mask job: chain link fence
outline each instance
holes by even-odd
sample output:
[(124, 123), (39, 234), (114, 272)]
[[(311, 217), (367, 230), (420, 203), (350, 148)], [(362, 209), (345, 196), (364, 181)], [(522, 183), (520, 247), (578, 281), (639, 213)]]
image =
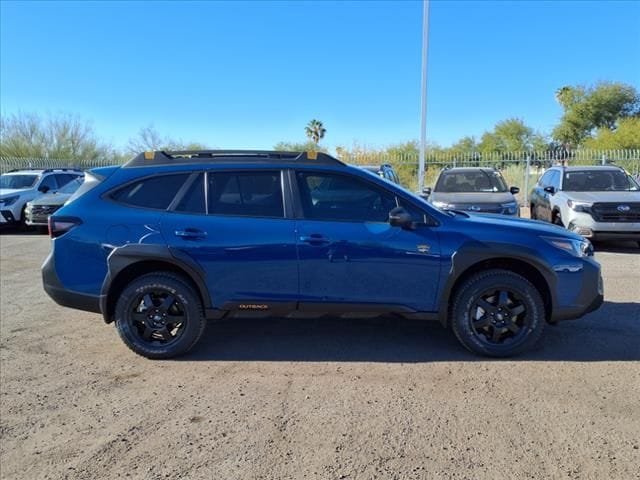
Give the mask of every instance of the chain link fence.
[[(614, 164), (622, 167), (637, 179), (640, 175), (640, 149), (612, 150), (580, 150), (531, 151), (493, 153), (468, 152), (464, 153), (448, 152), (426, 152), (425, 186), (433, 186), (440, 171), (446, 167), (474, 166), (479, 167), (493, 167), (501, 170), (509, 186), (516, 186), (520, 188), (519, 200), (524, 206), (527, 202), (529, 192), (547, 167), (558, 164), (571, 165), (601, 165)], [(386, 152), (359, 152), (342, 154), (338, 157), (346, 163), (358, 165), (379, 165), (385, 163), (391, 164), (399, 175), (402, 185), (416, 192), (418, 185), (418, 167), (419, 161), (417, 153), (393, 154)], [(0, 173), (5, 173), (11, 170), (26, 168), (72, 168), (87, 169), (111, 165), (114, 161), (107, 159), (77, 160), (61, 159), (0, 157)]]
[[(442, 168), (461, 167), (490, 167), (500, 169), (508, 185), (520, 188), (518, 199), (523, 206), (527, 204), (529, 192), (547, 168), (554, 165), (576, 166), (581, 165), (616, 165), (623, 168), (636, 179), (640, 178), (640, 149), (629, 149), (625, 150), (579, 150), (505, 152), (480, 153), (476, 152), (457, 153), (451, 152), (427, 152), (425, 160), (425, 186), (433, 187)], [(419, 159), (417, 154), (399, 154), (393, 155), (383, 152), (359, 152), (355, 154), (340, 155), (341, 160), (353, 165), (378, 165), (386, 163), (392, 165), (397, 172), (403, 185), (413, 191), (418, 190), (418, 171)]]

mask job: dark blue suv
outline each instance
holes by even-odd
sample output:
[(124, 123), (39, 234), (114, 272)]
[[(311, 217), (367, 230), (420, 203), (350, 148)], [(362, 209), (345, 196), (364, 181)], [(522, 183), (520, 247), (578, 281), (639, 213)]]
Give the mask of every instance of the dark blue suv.
[(207, 320), (234, 315), (298, 316), (330, 315), (351, 316), (393, 314), (416, 320), (437, 320), (451, 328), (462, 344), (473, 352), (494, 356), (509, 356), (531, 347), (542, 335), (545, 324), (579, 317), (599, 307), (603, 298), (600, 266), (593, 260), (590, 242), (559, 227), (521, 219), (437, 209), (401, 187), (321, 153), (234, 151), (145, 152), (122, 166), (93, 169), (83, 185), (63, 208), (50, 218), (51, 251), (42, 268), (45, 291), (61, 305), (102, 314), (106, 322), (115, 322), (120, 337), (134, 352), (150, 358), (167, 358), (188, 352), (202, 336)]

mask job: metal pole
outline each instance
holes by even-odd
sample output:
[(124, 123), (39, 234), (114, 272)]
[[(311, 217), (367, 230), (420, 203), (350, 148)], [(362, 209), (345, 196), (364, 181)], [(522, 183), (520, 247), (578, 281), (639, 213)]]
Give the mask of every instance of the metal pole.
[(525, 175), (524, 182), (524, 206), (528, 206), (529, 204), (529, 191), (530, 169), (530, 159), (531, 155), (529, 153), (526, 157)]
[(425, 160), (426, 138), (426, 125), (427, 103), (427, 70), (428, 48), (429, 5), (429, 0), (423, 0), (423, 27), (422, 50), (422, 67), (421, 90), (421, 126), (420, 145), (419, 158), (418, 181), (419, 190), (421, 193), (424, 187), (425, 173)]

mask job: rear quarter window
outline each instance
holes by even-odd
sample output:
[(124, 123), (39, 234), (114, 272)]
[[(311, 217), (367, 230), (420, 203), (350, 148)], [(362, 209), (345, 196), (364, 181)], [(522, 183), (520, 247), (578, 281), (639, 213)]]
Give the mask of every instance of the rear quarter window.
[(190, 175), (185, 173), (183, 174), (171, 174), (144, 178), (129, 184), (113, 192), (110, 196), (114, 201), (127, 205), (144, 208), (166, 210), (172, 202), (178, 191)]

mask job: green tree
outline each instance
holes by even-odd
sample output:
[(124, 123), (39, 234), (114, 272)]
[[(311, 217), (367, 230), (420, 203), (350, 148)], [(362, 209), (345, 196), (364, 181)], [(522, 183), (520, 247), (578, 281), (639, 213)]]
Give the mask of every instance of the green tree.
[(640, 116), (620, 119), (617, 127), (614, 131), (607, 128), (600, 128), (592, 138), (588, 138), (584, 143), (585, 148), (609, 150), (622, 149), (640, 149)]
[(165, 150), (170, 151), (193, 150), (204, 150), (208, 148), (203, 144), (198, 142), (186, 142), (161, 135), (152, 125), (140, 129), (136, 137), (131, 138), (128, 143), (127, 149), (129, 154), (136, 155), (144, 151), (152, 151)]
[(319, 141), (323, 139), (326, 133), (326, 129), (324, 127), (322, 122), (316, 119), (312, 119), (305, 128), (305, 135), (309, 138), (317, 145)]
[(598, 129), (615, 129), (620, 119), (640, 115), (640, 95), (635, 87), (619, 82), (601, 82), (592, 87), (578, 86), (564, 86), (556, 91), (556, 99), (562, 107), (564, 112), (559, 124), (555, 127), (552, 133), (553, 138), (564, 145), (571, 147), (578, 147)]
[(71, 114), (63, 113), (42, 117), (33, 113), (20, 113), (0, 118), (0, 156), (7, 157), (23, 157), (40, 158), (44, 157), (63, 160), (82, 160), (115, 159), (117, 155), (111, 146), (100, 141), (89, 122)]
[(546, 147), (547, 143), (543, 135), (536, 132), (530, 127), (525, 124), (521, 119), (512, 118), (497, 123), (492, 132), (485, 132), (482, 136), (477, 148), (484, 153), (497, 152), (502, 153), (507, 152), (524, 151), (542, 149)]
[(274, 150), (279, 151), (299, 152), (316, 151), (326, 152), (325, 148), (317, 146), (313, 141), (301, 142), (290, 142), (282, 141), (273, 146)]

